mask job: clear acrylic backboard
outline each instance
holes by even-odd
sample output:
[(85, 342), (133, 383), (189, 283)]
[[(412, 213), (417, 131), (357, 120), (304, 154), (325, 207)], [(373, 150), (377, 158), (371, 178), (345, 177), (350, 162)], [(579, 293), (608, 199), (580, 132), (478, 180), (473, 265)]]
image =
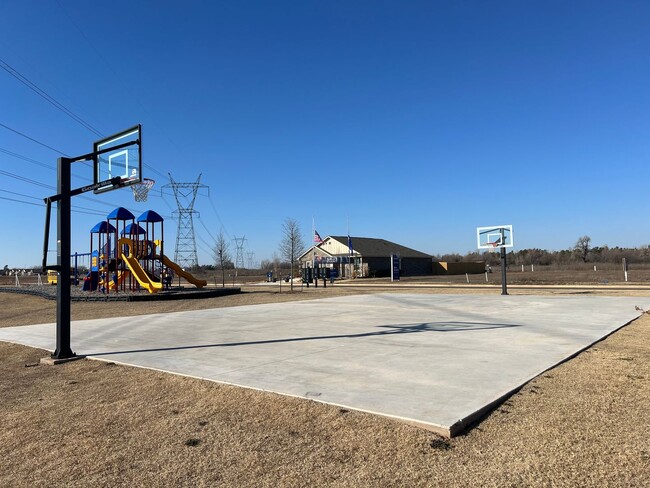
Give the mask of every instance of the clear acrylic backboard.
[(495, 250), (502, 248), (510, 248), (514, 246), (513, 237), (512, 225), (498, 225), (500, 226), (478, 227), (477, 230), (477, 245), (478, 249)]
[(95, 142), (93, 146), (93, 152), (98, 153), (95, 158), (94, 173), (94, 184), (120, 176), (119, 186), (109, 185), (96, 189), (94, 193), (101, 193), (142, 182), (142, 149), (141, 138), (142, 134), (141, 125), (138, 125), (119, 133)]

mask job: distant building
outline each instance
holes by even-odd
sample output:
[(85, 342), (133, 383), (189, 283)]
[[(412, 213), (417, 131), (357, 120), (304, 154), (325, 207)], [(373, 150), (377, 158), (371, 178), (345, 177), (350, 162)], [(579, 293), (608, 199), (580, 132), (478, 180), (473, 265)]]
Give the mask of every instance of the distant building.
[(337, 269), (339, 277), (383, 277), (390, 276), (391, 266), (391, 254), (398, 254), (400, 262), (400, 275), (405, 276), (432, 275), (432, 256), (427, 254), (384, 239), (361, 237), (351, 237), (351, 251), (348, 242), (348, 236), (327, 236), (322, 243), (317, 244), (310, 248), (298, 258), (302, 267), (313, 268), (315, 262), (318, 267), (323, 266)]

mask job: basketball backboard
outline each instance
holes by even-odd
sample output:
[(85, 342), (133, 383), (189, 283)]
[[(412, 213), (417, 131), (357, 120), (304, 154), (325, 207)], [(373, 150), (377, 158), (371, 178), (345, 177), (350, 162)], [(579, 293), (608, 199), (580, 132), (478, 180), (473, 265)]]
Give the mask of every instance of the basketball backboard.
[(120, 176), (121, 180), (118, 186), (111, 185), (99, 187), (93, 192), (101, 193), (113, 190), (120, 187), (132, 185), (142, 181), (141, 134), (141, 124), (119, 133), (95, 142), (92, 150), (96, 154), (94, 170), (94, 184)]
[(479, 227), (477, 229), (477, 245), (478, 249), (484, 249), (493, 250), (503, 248), (509, 248), (513, 247), (513, 238), (512, 225), (500, 225), (502, 226)]

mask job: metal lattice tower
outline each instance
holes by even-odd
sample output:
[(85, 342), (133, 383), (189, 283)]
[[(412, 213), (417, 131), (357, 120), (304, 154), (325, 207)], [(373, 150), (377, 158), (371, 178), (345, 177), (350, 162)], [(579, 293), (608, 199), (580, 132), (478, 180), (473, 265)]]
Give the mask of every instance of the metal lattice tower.
[(239, 237), (234, 236), (232, 240), (235, 242), (236, 250), (235, 269), (241, 269), (245, 268), (244, 257), (244, 245), (246, 240), (245, 236), (237, 238)]
[(170, 184), (164, 186), (161, 188), (172, 188), (177, 205), (178, 210), (173, 211), (173, 215), (178, 221), (177, 233), (174, 260), (181, 268), (193, 268), (198, 266), (198, 260), (193, 221), (193, 216), (200, 214), (194, 210), (194, 205), (199, 188), (209, 188), (208, 186), (200, 184), (201, 173), (195, 182), (191, 183), (181, 183), (174, 181), (169, 172)]
[(252, 269), (254, 268), (254, 264), (253, 260), (255, 252), (247, 252), (247, 257), (248, 269)]

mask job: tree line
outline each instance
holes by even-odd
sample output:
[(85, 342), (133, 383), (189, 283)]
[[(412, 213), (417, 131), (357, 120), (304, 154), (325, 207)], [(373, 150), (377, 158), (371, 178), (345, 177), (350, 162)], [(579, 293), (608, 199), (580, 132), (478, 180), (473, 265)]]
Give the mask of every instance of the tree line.
[[(591, 246), (591, 238), (585, 235), (580, 237), (572, 248), (556, 251), (552, 251), (536, 248), (511, 251), (507, 253), (508, 263), (514, 265), (564, 265), (574, 263), (621, 263), (624, 257), (628, 263), (650, 263), (650, 245), (635, 248), (611, 247), (606, 245), (600, 246)], [(436, 255), (435, 259), (439, 261), (452, 262), (485, 261), (491, 265), (499, 264), (500, 258), (499, 253), (473, 251), (463, 255), (456, 253)]]
[[(302, 232), (297, 221), (288, 217), (282, 224), (282, 237), (278, 247), (279, 255), (275, 252), (272, 260), (262, 260), (260, 264), (260, 269), (266, 270), (275, 269), (277, 273), (282, 269), (288, 269), (290, 277), (295, 277), (298, 270), (298, 258), (304, 251), (306, 247), (302, 236)], [(215, 263), (214, 267), (221, 272), (222, 286), (225, 286), (225, 271), (231, 269), (235, 268), (232, 258), (229, 243), (220, 231), (215, 240), (215, 245), (213, 249), (213, 255)], [(293, 282), (291, 279), (290, 284), (291, 290), (293, 290)]]

